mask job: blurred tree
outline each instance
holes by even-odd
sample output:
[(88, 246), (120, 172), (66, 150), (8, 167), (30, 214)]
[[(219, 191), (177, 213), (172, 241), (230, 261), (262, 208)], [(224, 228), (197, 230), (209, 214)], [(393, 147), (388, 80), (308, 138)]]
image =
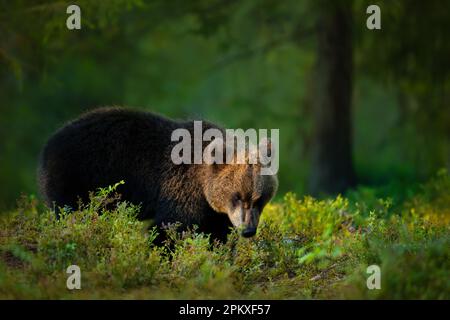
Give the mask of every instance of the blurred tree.
[(353, 166), (352, 143), (352, 116), (351, 108), (353, 65), (352, 26), (351, 3), (339, 1), (320, 1), (318, 6), (317, 33), (317, 52), (314, 100), (313, 104), (314, 122), (314, 137), (312, 145), (312, 157), (309, 186), (312, 194), (327, 193), (339, 193), (355, 185), (355, 175)]
[[(354, 7), (355, 27), (355, 62), (357, 71), (387, 86), (396, 88), (399, 111), (393, 130), (403, 128), (408, 131), (405, 138), (397, 146), (401, 154), (410, 153), (411, 157), (407, 161), (414, 164), (417, 176), (424, 178), (438, 167), (445, 166), (450, 167), (450, 105), (448, 101), (450, 94), (450, 21), (449, 17), (450, 1), (431, 0), (425, 1), (418, 0), (398, 1), (381, 0), (377, 2), (381, 9), (382, 28), (378, 31), (368, 31), (365, 27), (366, 15), (362, 14), (370, 2), (366, 0), (357, 0)], [(382, 126), (381, 130), (390, 130)]]
[[(249, 0), (147, 1), (143, 0), (77, 1), (82, 10), (82, 29), (75, 32), (67, 30), (65, 24), (68, 1), (32, 0), (0, 1), (0, 205), (5, 198), (11, 204), (20, 192), (33, 192), (36, 158), (45, 138), (62, 123), (90, 107), (108, 104), (119, 104), (141, 106), (174, 117), (204, 117), (229, 126), (281, 128), (281, 191), (304, 192), (306, 179), (312, 193), (341, 192), (355, 183), (354, 162), (360, 182), (391, 181), (399, 169), (414, 177), (423, 177), (445, 164), (450, 167), (450, 79), (449, 3), (437, 0), (377, 1), (381, 9), (382, 30), (370, 31), (366, 27), (368, 0), (301, 1), (295, 0)], [(352, 90), (356, 93), (352, 107)], [(389, 150), (380, 155), (383, 148)]]

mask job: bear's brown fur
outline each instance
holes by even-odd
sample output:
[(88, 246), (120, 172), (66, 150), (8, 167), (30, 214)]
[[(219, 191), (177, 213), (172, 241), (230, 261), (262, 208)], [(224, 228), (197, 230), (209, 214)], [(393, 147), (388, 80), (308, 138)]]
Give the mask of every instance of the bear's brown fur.
[[(214, 239), (225, 240), (232, 224), (233, 213), (237, 207), (241, 208), (243, 225), (248, 227), (244, 236), (250, 236), (254, 234), (262, 209), (275, 193), (277, 188), (276, 176), (263, 176), (259, 174), (260, 166), (247, 164), (185, 164), (175, 165), (171, 159), (171, 151), (176, 142), (171, 142), (171, 135), (174, 129), (181, 128), (188, 129), (193, 135), (193, 121), (174, 121), (152, 113), (122, 108), (100, 108), (85, 114), (61, 128), (49, 139), (42, 152), (38, 172), (38, 179), (40, 190), (48, 205), (58, 207), (67, 206), (76, 207), (79, 199), (86, 201), (89, 192), (124, 180), (125, 184), (118, 187), (123, 200), (142, 205), (138, 219), (153, 219), (158, 226), (169, 223), (180, 222), (183, 227), (198, 225), (199, 231), (211, 234)], [(203, 130), (214, 128), (222, 129), (210, 123), (203, 122)]]

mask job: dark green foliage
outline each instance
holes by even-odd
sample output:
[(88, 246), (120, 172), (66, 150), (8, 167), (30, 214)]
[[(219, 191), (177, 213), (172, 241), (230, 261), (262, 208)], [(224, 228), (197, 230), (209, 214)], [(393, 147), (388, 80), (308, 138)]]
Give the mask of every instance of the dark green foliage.
[[(1, 1), (0, 26), (2, 33), (0, 40), (0, 207), (13, 208), (15, 200), (21, 192), (28, 194), (36, 192), (35, 171), (39, 151), (49, 136), (64, 122), (91, 108), (106, 105), (128, 105), (156, 111), (171, 117), (202, 117), (230, 128), (280, 128), (280, 186), (282, 193), (292, 191), (304, 195), (313, 144), (314, 81), (313, 66), (316, 60), (315, 42), (317, 13), (323, 8), (318, 1), (214, 1), (176, 2), (133, 0), (95, 1), (77, 1), (82, 9), (82, 31), (70, 32), (65, 28), (66, 8), (70, 2), (38, 0), (32, 1)], [(382, 11), (382, 31), (368, 31), (365, 25), (366, 10), (370, 0), (341, 1), (353, 7), (354, 54), (353, 135), (355, 169), (360, 183), (380, 185), (399, 180), (409, 182), (427, 178), (440, 167), (448, 166), (450, 126), (448, 103), (449, 83), (448, 53), (450, 41), (446, 41), (448, 3), (440, 1), (378, 1)]]

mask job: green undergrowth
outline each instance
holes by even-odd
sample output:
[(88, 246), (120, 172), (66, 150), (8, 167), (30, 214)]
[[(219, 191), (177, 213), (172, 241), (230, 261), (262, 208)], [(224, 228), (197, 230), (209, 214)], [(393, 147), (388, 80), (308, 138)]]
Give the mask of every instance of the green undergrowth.
[[(7, 299), (229, 299), (450, 299), (450, 177), (446, 171), (442, 171), (425, 184), (412, 187), (413, 192), (398, 201), (394, 197), (376, 198), (376, 190), (361, 188), (344, 197), (319, 200), (309, 197), (299, 198), (290, 192), (280, 201), (268, 205), (263, 213), (257, 235), (251, 239), (245, 239), (232, 232), (226, 244), (211, 243), (207, 235), (197, 233), (195, 229), (178, 234), (174, 226), (167, 228), (168, 244), (155, 247), (156, 230), (135, 219), (139, 208), (125, 202), (115, 204), (115, 186), (100, 190), (91, 196), (91, 201), (75, 210), (64, 208), (58, 220), (54, 211), (45, 208), (32, 197), (22, 197), (16, 211), (0, 215), (0, 298)], [(78, 265), (81, 271), (81, 290), (68, 290), (65, 284), (69, 276), (66, 272), (69, 265)], [(369, 290), (366, 284), (368, 276), (367, 267), (371, 265), (379, 265), (381, 272), (381, 289)]]

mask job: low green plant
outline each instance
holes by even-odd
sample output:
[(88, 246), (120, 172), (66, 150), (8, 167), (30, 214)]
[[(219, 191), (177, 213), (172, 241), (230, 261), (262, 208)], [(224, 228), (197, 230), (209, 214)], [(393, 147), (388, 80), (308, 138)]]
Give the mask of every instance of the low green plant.
[[(135, 298), (139, 299), (164, 298), (208, 299), (213, 298), (315, 299), (320, 298), (362, 298), (375, 299), (404, 298), (415, 299), (450, 299), (450, 178), (445, 170), (425, 184), (411, 187), (412, 193), (398, 202), (393, 198), (377, 199), (364, 188), (352, 192), (350, 196), (319, 200), (309, 197), (299, 198), (290, 192), (280, 201), (268, 205), (263, 213), (257, 235), (250, 239), (241, 238), (236, 231), (231, 232), (226, 243), (211, 242), (208, 235), (199, 233), (195, 227), (180, 233), (175, 225), (167, 226), (165, 245), (158, 246), (154, 243), (158, 230), (136, 219), (139, 207), (119, 200), (116, 190), (122, 182), (91, 194), (89, 203), (80, 203), (78, 208), (58, 208), (56, 212), (41, 206), (34, 197), (21, 197), (17, 210), (0, 216), (0, 298), (15, 299)], [(381, 290), (369, 290), (366, 285), (367, 267), (374, 264), (381, 267)], [(81, 272), (81, 290), (68, 290), (66, 268), (71, 265), (79, 265)]]

